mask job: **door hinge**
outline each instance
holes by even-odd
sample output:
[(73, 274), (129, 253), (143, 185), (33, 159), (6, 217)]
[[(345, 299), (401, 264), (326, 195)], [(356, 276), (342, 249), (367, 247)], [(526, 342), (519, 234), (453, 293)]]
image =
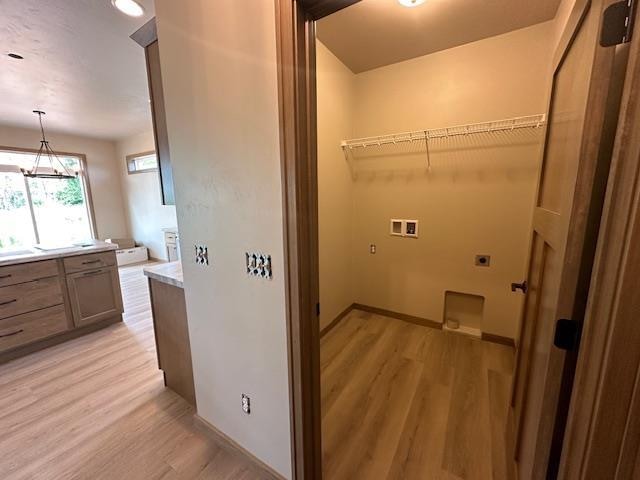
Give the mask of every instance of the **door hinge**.
[(623, 0), (610, 5), (604, 12), (603, 17), (603, 21), (600, 39), (600, 45), (604, 47), (614, 46), (620, 44), (630, 42), (633, 32), (636, 2), (635, 0)]
[(320, 314), (320, 303), (316, 303), (316, 315), (319, 316)]
[(556, 324), (554, 339), (554, 345), (561, 349), (569, 351), (573, 350), (578, 346), (580, 335), (580, 323), (577, 321), (569, 319), (559, 319)]

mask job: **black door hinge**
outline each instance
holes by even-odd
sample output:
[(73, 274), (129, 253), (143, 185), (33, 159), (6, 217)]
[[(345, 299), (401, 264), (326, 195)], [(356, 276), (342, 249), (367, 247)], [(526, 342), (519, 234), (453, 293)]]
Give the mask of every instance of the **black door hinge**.
[(556, 324), (554, 339), (554, 345), (561, 349), (569, 351), (574, 350), (578, 346), (580, 335), (580, 323), (577, 321), (569, 319), (559, 319)]
[(611, 5), (604, 11), (602, 28), (600, 40), (600, 45), (604, 47), (614, 46), (620, 44), (630, 42), (633, 32), (636, 2), (635, 0), (622, 0)]
[(319, 316), (320, 314), (320, 303), (316, 303), (316, 315)]

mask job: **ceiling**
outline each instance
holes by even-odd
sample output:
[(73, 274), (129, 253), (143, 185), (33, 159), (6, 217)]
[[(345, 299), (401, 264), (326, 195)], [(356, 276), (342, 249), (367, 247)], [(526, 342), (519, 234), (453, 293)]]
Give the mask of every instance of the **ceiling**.
[[(0, 37), (2, 44), (0, 59), (0, 124), (37, 128), (37, 118), (31, 111), (39, 108), (47, 113), (44, 119), (47, 130), (107, 139), (118, 139), (144, 130), (150, 126), (150, 109), (143, 49), (128, 37), (154, 15), (153, 0), (140, 0), (146, 11), (144, 17), (134, 18), (128, 17), (113, 8), (110, 0), (0, 0), (2, 14), (0, 18)], [(25, 60), (16, 60), (7, 56), (11, 51), (22, 55)]]
[(355, 73), (361, 72), (436, 52), (554, 19), (560, 0), (427, 0), (424, 4), (410, 8), (404, 7), (395, 0), (364, 0), (317, 22), (317, 36), (337, 57)]

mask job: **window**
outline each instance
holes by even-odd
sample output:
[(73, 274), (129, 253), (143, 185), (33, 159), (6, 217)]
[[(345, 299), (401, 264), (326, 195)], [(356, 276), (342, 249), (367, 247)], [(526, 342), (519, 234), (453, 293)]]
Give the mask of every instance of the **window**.
[(147, 152), (136, 154), (126, 156), (127, 170), (129, 174), (148, 172), (154, 172), (158, 170), (158, 164), (157, 157), (155, 152)]
[(69, 168), (79, 172), (78, 178), (68, 179), (25, 178), (19, 168), (31, 168), (36, 158), (36, 153), (24, 151), (0, 151), (0, 251), (17, 250), (37, 244), (42, 244), (52, 248), (66, 246), (93, 238), (94, 230), (91, 219), (88, 183), (85, 175), (84, 160), (83, 156), (59, 155), (60, 160)]

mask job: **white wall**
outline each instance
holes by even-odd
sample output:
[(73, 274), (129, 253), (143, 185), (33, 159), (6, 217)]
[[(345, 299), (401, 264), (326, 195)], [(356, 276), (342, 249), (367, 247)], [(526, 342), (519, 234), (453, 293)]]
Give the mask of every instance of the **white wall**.
[[(185, 281), (185, 289), (198, 411), (199, 415), (286, 477), (291, 477), (291, 455), (283, 246), (283, 231), (274, 4), (268, 1), (155, 0), (163, 81)], [(245, 270), (246, 251), (261, 251), (272, 255), (273, 280), (266, 280), (248, 276)], [(194, 243), (208, 246), (210, 266), (196, 265), (192, 259)], [(252, 412), (247, 416), (241, 409), (241, 393), (251, 396)]]
[[(425, 146), (383, 148), (356, 154), (353, 164), (357, 173), (352, 188), (352, 264), (353, 301), (364, 304), (443, 322), (445, 291), (451, 290), (485, 297), (484, 318), (481, 327), (484, 332), (511, 338), (517, 337), (523, 296), (509, 292), (510, 283), (525, 278), (527, 255), (542, 136), (542, 130), (508, 135), (491, 134), (431, 143), (432, 170), (427, 172)], [(354, 137), (359, 137), (469, 123), (542, 113), (546, 110), (547, 81), (552, 50), (552, 21), (535, 26), (355, 75)], [(389, 236), (389, 221), (392, 217), (420, 220), (420, 239), (411, 239)], [(318, 82), (319, 97), (342, 99), (344, 90), (326, 82)], [(336, 125), (336, 112), (323, 107), (319, 111), (318, 125)], [(479, 268), (474, 265), (475, 254), (492, 255), (490, 268)], [(330, 211), (320, 209), (320, 224), (338, 222)], [(337, 160), (319, 149), (319, 169)], [(335, 61), (321, 53), (318, 58), (320, 72)], [(332, 195), (333, 191), (320, 189), (320, 205)], [(344, 194), (340, 199), (345, 210), (351, 207)], [(371, 256), (368, 246), (377, 244), (377, 253)], [(331, 250), (323, 244), (321, 235), (320, 251)]]
[(117, 142), (116, 147), (119, 168), (121, 173), (124, 203), (127, 216), (128, 227), (130, 234), (136, 242), (149, 248), (149, 257), (167, 260), (162, 228), (176, 227), (177, 223), (175, 206), (169, 205), (162, 205), (160, 185), (158, 172), (147, 172), (128, 175), (125, 156), (155, 150), (153, 128), (149, 127), (147, 131), (128, 137)]
[(317, 128), (318, 158), (322, 160), (318, 162), (319, 242), (320, 297), (321, 301), (320, 328), (326, 327), (329, 323), (354, 302), (354, 295), (352, 278), (352, 243), (353, 183), (348, 165), (345, 160), (340, 144), (341, 140), (352, 137), (354, 130), (355, 100), (355, 75), (330, 52), (321, 42), (317, 42), (317, 95), (318, 123)]
[[(47, 137), (53, 150), (65, 152), (85, 154), (86, 158), (91, 189), (98, 237), (102, 239), (114, 237), (128, 237), (128, 230), (122, 196), (121, 176), (114, 142), (53, 132), (47, 132)], [(40, 130), (11, 127), (0, 125), (0, 146), (34, 149), (39, 148), (41, 137)]]

